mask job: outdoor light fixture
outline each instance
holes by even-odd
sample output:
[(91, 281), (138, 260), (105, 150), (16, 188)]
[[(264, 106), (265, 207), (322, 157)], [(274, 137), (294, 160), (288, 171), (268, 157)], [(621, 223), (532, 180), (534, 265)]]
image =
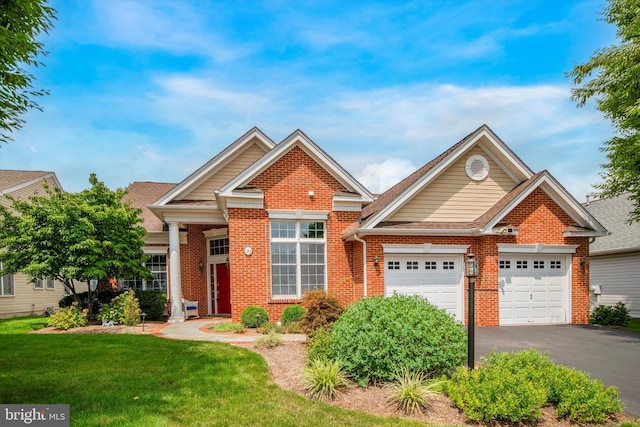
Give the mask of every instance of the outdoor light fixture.
[(374, 266), (378, 266), (379, 264), (379, 258), (380, 257), (376, 256), (373, 258), (373, 262)]
[(198, 263), (198, 267), (201, 272), (203, 271), (204, 267), (203, 261), (200, 259)]
[(581, 257), (579, 262), (582, 267), (584, 267), (588, 262), (588, 257), (584, 256)]
[(465, 264), (466, 270), (466, 276), (468, 280), (468, 365), (469, 369), (474, 369), (474, 344), (475, 322), (474, 305), (475, 307), (475, 279), (478, 274), (478, 264), (471, 253), (467, 255), (467, 260)]

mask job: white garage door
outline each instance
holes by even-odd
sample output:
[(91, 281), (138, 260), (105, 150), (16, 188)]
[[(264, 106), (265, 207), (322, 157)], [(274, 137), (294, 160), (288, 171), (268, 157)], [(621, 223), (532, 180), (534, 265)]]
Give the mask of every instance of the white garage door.
[(536, 256), (528, 255), (501, 255), (499, 261), (499, 292), (500, 324), (505, 325), (545, 323), (567, 323), (568, 272), (566, 256)]
[(426, 298), (429, 302), (438, 307), (445, 309), (459, 320), (463, 319), (463, 312), (462, 287), (463, 273), (462, 257), (458, 255), (404, 255), (385, 255), (385, 296), (391, 296), (395, 293), (406, 295), (419, 295)]

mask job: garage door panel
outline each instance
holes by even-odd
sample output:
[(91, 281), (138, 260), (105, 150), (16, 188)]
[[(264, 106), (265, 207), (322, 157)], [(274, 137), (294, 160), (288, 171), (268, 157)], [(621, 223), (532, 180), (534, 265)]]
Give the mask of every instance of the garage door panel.
[(447, 311), (458, 319), (462, 319), (462, 257), (458, 255), (408, 255), (410, 254), (385, 255), (385, 295), (390, 296), (396, 293), (406, 295), (418, 295), (426, 299), (432, 304)]
[(557, 323), (566, 323), (566, 303), (568, 291), (568, 280), (565, 256), (550, 255), (515, 254), (513, 255), (501, 255), (499, 262), (499, 274), (500, 292), (499, 296), (500, 312), (500, 324)]

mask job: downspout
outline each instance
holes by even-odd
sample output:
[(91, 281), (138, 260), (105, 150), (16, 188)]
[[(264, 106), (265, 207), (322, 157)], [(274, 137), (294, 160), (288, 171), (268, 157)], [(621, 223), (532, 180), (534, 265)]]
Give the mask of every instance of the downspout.
[(366, 247), (367, 249), (366, 241), (358, 237), (357, 233), (354, 233), (354, 240), (355, 240), (362, 243), (363, 247), (363, 276), (364, 274), (363, 283), (363, 288), (364, 297), (367, 297), (368, 290), (367, 277), (367, 252)]

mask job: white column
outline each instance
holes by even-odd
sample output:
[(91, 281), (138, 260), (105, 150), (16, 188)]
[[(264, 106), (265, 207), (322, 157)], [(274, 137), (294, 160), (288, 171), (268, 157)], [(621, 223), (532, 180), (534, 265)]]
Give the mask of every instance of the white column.
[(180, 251), (179, 226), (177, 222), (169, 222), (169, 241), (170, 263), (170, 294), (171, 316), (168, 321), (172, 323), (179, 322), (184, 322), (184, 316), (182, 302), (181, 271), (180, 270)]

